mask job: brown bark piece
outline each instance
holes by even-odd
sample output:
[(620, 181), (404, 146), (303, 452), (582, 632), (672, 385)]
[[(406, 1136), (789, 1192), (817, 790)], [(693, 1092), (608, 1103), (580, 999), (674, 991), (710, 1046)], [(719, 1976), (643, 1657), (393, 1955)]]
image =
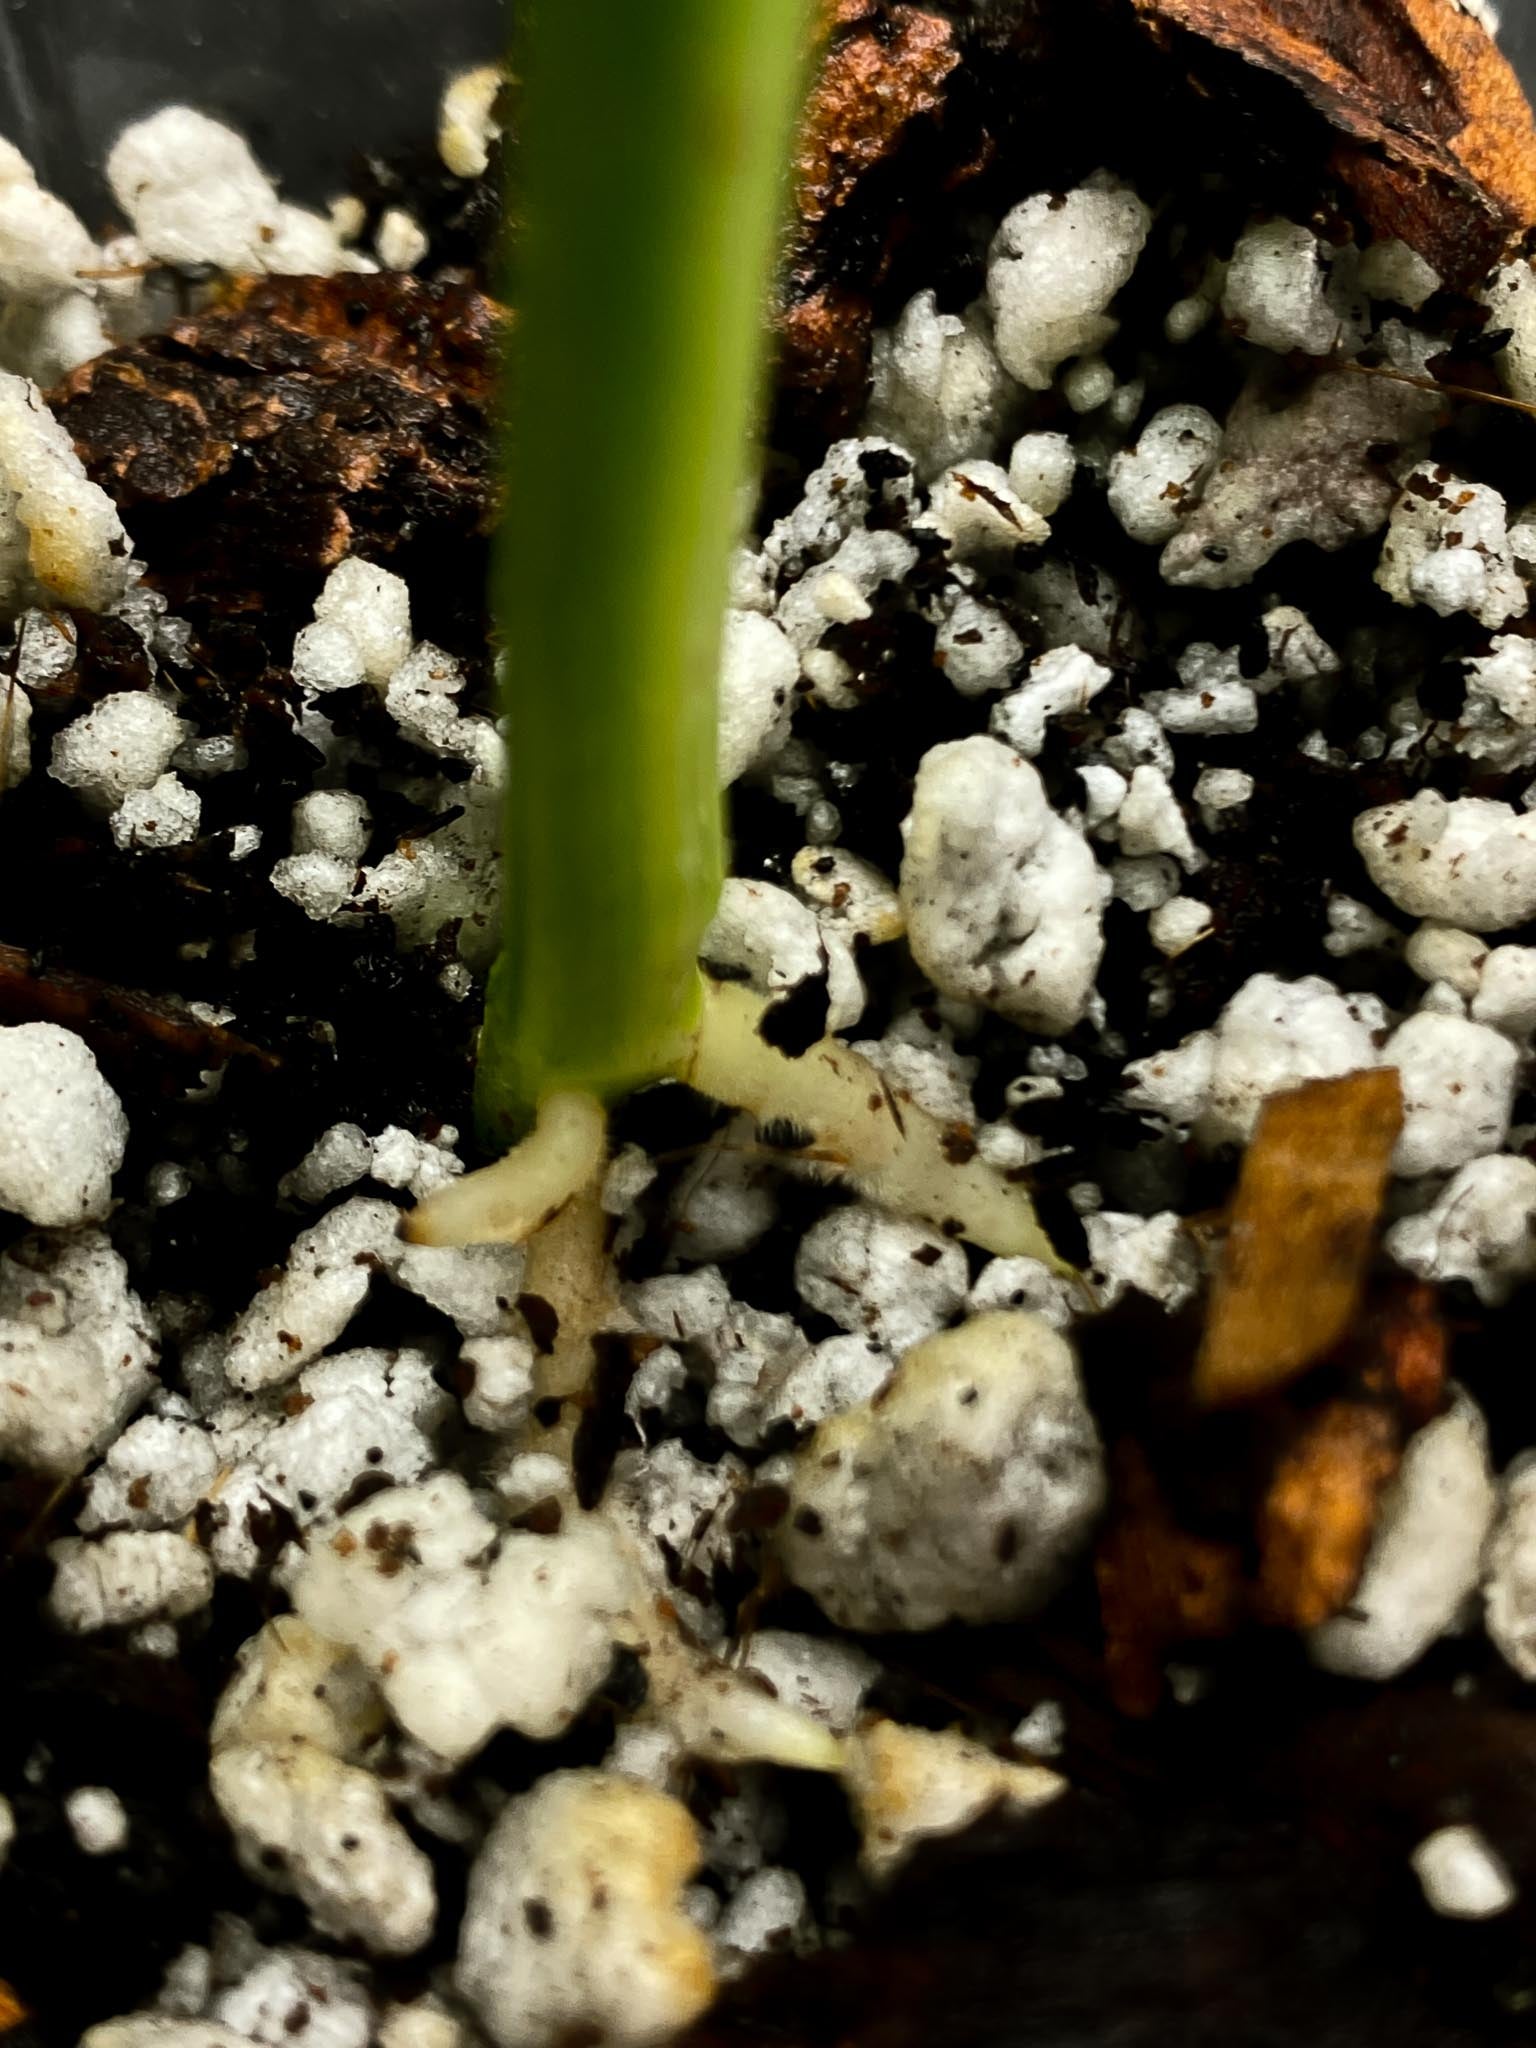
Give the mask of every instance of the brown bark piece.
[(1398, 1405), (1410, 1429), (1416, 1429), (1443, 1411), (1449, 1368), (1449, 1337), (1433, 1286), (1420, 1282), (1402, 1288), (1379, 1315), (1374, 1356), (1362, 1374), (1363, 1384), (1372, 1392), (1386, 1396)]
[(1261, 1617), (1276, 1625), (1302, 1630), (1317, 1626), (1341, 1610), (1356, 1589), (1374, 1528), (1377, 1502), (1399, 1465), (1401, 1431), (1388, 1408), (1338, 1398), (1310, 1416), (1281, 1457), (1257, 1521), (1260, 1556), (1258, 1604)]
[(1450, 0), (1132, 0), (1151, 25), (1179, 28), (1276, 75), (1297, 88), (1341, 137), (1334, 166), (1377, 234), (1399, 236), (1455, 285), (1473, 283), (1508, 244), (1536, 223), (1536, 125), (1512, 69), (1481, 25)]
[(1121, 1713), (1138, 1717), (1152, 1714), (1161, 1699), (1165, 1654), (1177, 1644), (1226, 1636), (1239, 1627), (1247, 1599), (1240, 1548), (1202, 1537), (1178, 1527), (1143, 1449), (1129, 1438), (1117, 1445), (1112, 1458), (1114, 1513), (1098, 1544), (1095, 1568), (1105, 1646), (1105, 1674), (1113, 1702)]
[(874, 313), (866, 289), (878, 280), (893, 219), (885, 207), (877, 227), (864, 223), (856, 261), (844, 272), (836, 246), (867, 180), (901, 155), (915, 125), (941, 114), (947, 82), (960, 61), (953, 22), (925, 8), (883, 0), (827, 0), (823, 15), (829, 38), (808, 102), (793, 168), (793, 216), (781, 326), (784, 378), (793, 386), (818, 393), (857, 392), (865, 375)]
[(877, 0), (839, 0), (834, 9), (831, 39), (807, 107), (794, 165), (794, 207), (801, 234), (814, 230), (832, 213), (847, 204), (862, 177), (889, 158), (911, 121), (941, 108), (943, 83), (960, 61), (953, 25), (941, 15), (912, 5), (886, 5)]
[(1208, 1406), (1251, 1399), (1273, 1391), (1322, 1357), (1345, 1336), (1358, 1308), (1403, 1110), (1397, 1070), (1384, 1067), (1312, 1083), (1266, 1102), (1243, 1163), (1229, 1233), (1215, 1284), (1195, 1377), (1196, 1396)]
[(1448, 1365), (1448, 1336), (1433, 1287), (1418, 1283), (1395, 1286), (1363, 1315), (1344, 1348), (1345, 1382), (1337, 1396), (1293, 1419), (1257, 1512), (1257, 1614), (1272, 1625), (1309, 1630), (1339, 1612), (1355, 1592), (1375, 1527), (1381, 1495), (1396, 1474), (1407, 1439), (1443, 1409)]
[(130, 525), (152, 518), (156, 571), (193, 573), (222, 586), (259, 586), (272, 571), (314, 577), (351, 552), (382, 559), (428, 532), (470, 535), (488, 524), (492, 500), (487, 417), (496, 374), (496, 339), (505, 315), (492, 301), (452, 276), (430, 280), (384, 273), (333, 278), (277, 277), (238, 281), (215, 307), (80, 366), (50, 397), (90, 475), (110, 492)]

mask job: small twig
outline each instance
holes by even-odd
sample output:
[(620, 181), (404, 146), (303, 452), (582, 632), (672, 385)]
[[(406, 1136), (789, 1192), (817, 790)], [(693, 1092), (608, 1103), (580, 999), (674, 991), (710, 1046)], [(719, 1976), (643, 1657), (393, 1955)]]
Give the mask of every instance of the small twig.
[(79, 280), (94, 281), (116, 281), (147, 276), (163, 266), (151, 261), (128, 265), (98, 266), (77, 269), (74, 274)]
[(1463, 399), (1516, 411), (1536, 418), (1536, 404), (1501, 394), (1488, 392), (1465, 386), (1443, 383), (1432, 378), (1377, 365), (1367, 365), (1354, 361), (1345, 361), (1338, 366), (1353, 374), (1390, 380), (1436, 395)]
[(236, 1057), (251, 1058), (270, 1071), (281, 1063), (277, 1055), (222, 1027), (204, 1024), (175, 999), (128, 989), (90, 976), (37, 965), (26, 950), (0, 941), (0, 1022), (50, 1022), (60, 1024), (84, 1037), (93, 1050), (112, 1059), (155, 1048), (172, 1058), (195, 1060), (202, 1067), (216, 1066)]

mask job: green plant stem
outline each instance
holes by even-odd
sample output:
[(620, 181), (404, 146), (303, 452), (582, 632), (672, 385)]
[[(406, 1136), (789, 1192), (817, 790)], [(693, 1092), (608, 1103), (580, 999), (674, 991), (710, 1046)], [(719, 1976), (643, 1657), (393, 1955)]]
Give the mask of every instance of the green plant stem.
[(608, 1098), (675, 1069), (686, 1055), (699, 1004), (696, 955), (725, 871), (716, 763), (716, 678), (726, 575), (762, 379), (776, 228), (810, 31), (808, 0), (530, 0), (514, 59), (523, 110), (514, 210), (505, 510), (496, 555), (492, 601), (506, 651), (509, 742), (502, 951), (492, 975), (480, 1052), (478, 1110), (486, 1138), (504, 1141), (557, 1089)]

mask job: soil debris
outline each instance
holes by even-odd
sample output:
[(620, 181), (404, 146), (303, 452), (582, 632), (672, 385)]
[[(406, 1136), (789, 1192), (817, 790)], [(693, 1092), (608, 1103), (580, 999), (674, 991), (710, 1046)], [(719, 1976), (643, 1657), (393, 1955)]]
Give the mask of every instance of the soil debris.
[(1144, 1449), (1128, 1438), (1116, 1446), (1110, 1461), (1116, 1512), (1098, 1547), (1095, 1564), (1105, 1642), (1105, 1678), (1117, 1710), (1133, 1718), (1153, 1713), (1163, 1695), (1165, 1656), (1175, 1645), (1230, 1636), (1241, 1622), (1245, 1607), (1242, 1551), (1236, 1543), (1191, 1533), (1177, 1522)]
[(1281, 1456), (1259, 1515), (1259, 1607), (1267, 1620), (1299, 1630), (1315, 1627), (1341, 1610), (1357, 1586), (1373, 1530), (1379, 1495), (1398, 1467), (1400, 1446), (1394, 1419), (1385, 1407), (1339, 1397), (1304, 1419)]
[[(867, 236), (868, 186), (891, 176), (918, 123), (931, 122), (943, 108), (946, 84), (960, 61), (954, 24), (937, 11), (880, 0), (833, 0), (827, 11), (829, 40), (805, 119), (794, 169), (794, 224), (782, 321), (785, 373), (791, 384), (814, 392), (858, 394), (864, 378), (874, 315), (868, 289), (884, 266), (881, 254), (865, 277), (838, 277)], [(892, 223), (885, 219), (878, 240), (888, 239)]]
[(1402, 239), (1453, 284), (1470, 285), (1507, 244), (1536, 224), (1536, 141), (1531, 114), (1512, 68), (1472, 12), (1435, 0), (1387, 0), (1387, 5), (1361, 6), (1354, 0), (1134, 0), (1139, 13), (1154, 27), (1180, 29), (1286, 80), (1318, 110), (1339, 138), (1332, 166), (1377, 234)]
[(110, 1067), (122, 1062), (141, 1063), (146, 1054), (204, 1070), (217, 1068), (234, 1058), (250, 1058), (268, 1070), (279, 1064), (277, 1058), (221, 1025), (207, 1023), (177, 999), (119, 987), (93, 977), (35, 963), (24, 949), (0, 943), (0, 1020), (7, 1024), (49, 1022), (76, 1032)]

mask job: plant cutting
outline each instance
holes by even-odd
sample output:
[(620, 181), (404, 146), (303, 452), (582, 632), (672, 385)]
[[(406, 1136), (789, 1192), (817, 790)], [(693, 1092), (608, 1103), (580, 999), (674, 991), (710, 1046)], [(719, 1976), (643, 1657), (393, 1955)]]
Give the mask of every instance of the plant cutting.
[[(568, 8), (530, 9), (515, 67), (526, 88), (514, 208), (518, 229), (508, 293), (518, 312), (507, 348), (503, 509), (493, 581), (509, 740), (501, 949), (488, 987), (475, 1097), (481, 1133), (493, 1141), (534, 1129), (500, 1164), (460, 1181), (414, 1213), (410, 1229), (420, 1243), (523, 1241), (597, 1176), (604, 1160), (605, 1106), (630, 1088), (670, 1078), (806, 1136), (797, 1151), (993, 1251), (1053, 1256), (1023, 1188), (976, 1161), (955, 1161), (934, 1118), (897, 1102), (871, 1065), (832, 1039), (789, 1056), (764, 1040), (768, 1003), (700, 975), (698, 952), (724, 883), (715, 693), (726, 572), (754, 477), (788, 163), (809, 58), (811, 11), (802, 0), (758, 0), (726, 10), (701, 0), (644, 19), (620, 5), (599, 18)], [(632, 165), (625, 202), (633, 225), (615, 238), (610, 164)], [(594, 121), (609, 141), (601, 157), (587, 143)], [(615, 250), (596, 285), (592, 250)]]

